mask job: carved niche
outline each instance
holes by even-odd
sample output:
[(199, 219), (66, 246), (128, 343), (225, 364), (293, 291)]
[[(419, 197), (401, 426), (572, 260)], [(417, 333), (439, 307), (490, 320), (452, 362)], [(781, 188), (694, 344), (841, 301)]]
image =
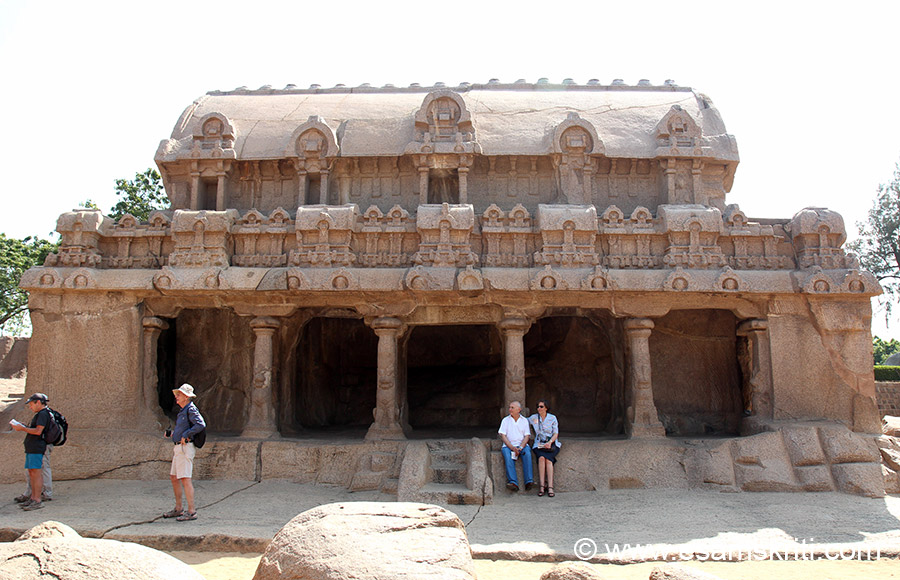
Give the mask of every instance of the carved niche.
[(503, 212), (497, 205), (493, 204), (486, 209), (482, 216), (481, 225), (485, 266), (502, 267), (526, 267), (530, 265), (531, 259), (529, 248), (533, 236), (531, 215), (523, 205), (517, 204), (508, 214)]
[(232, 123), (225, 115), (217, 112), (211, 112), (201, 118), (193, 133), (193, 145), (190, 157), (197, 159), (236, 159), (236, 154), (234, 148), (236, 132)]
[(564, 203), (575, 204), (592, 204), (593, 194), (594, 157), (604, 155), (604, 146), (592, 124), (581, 118), (576, 112), (570, 112), (566, 120), (556, 127), (551, 144), (551, 157), (557, 172), (560, 192)]
[(174, 249), (168, 259), (169, 266), (194, 268), (207, 267), (228, 267), (231, 255), (231, 226), (240, 214), (235, 210), (219, 211), (198, 211), (176, 210), (171, 226)]
[[(310, 116), (307, 121), (294, 130), (284, 156), (292, 160), (297, 173), (298, 190), (297, 195), (297, 205), (316, 204), (328, 204), (329, 176), (340, 151), (334, 130), (319, 116)], [(339, 203), (347, 203), (348, 200), (339, 200)]]
[(397, 205), (391, 208), (385, 216), (378, 207), (373, 205), (363, 214), (363, 220), (360, 232), (363, 242), (363, 246), (360, 255), (361, 265), (371, 267), (379, 266), (402, 267), (409, 265), (412, 253), (406, 250), (406, 240), (414, 238), (415, 229), (409, 217), (408, 211)]
[(718, 244), (718, 240), (723, 228), (721, 213), (718, 209), (695, 205), (660, 205), (657, 210), (660, 223), (668, 238), (668, 244), (662, 262), (669, 267), (700, 268), (719, 268), (727, 264), (724, 255)]
[(795, 253), (800, 268), (806, 268), (818, 266), (824, 269), (841, 269), (854, 267), (855, 260), (845, 255), (841, 247), (846, 239), (843, 218), (836, 212), (823, 208), (810, 207), (802, 210), (793, 217), (790, 223), (790, 232)]
[(541, 236), (542, 248), (534, 254), (534, 264), (564, 267), (575, 267), (596, 266), (601, 261), (596, 249), (597, 223), (596, 208), (592, 205), (551, 205), (539, 204), (536, 219), (536, 224)]
[(103, 232), (113, 224), (113, 220), (102, 215), (101, 210), (77, 210), (61, 214), (57, 221), (56, 231), (61, 234), (60, 246), (57, 254), (49, 254), (45, 261), (45, 266), (86, 267), (99, 267), (102, 261), (99, 245)]
[(481, 148), (475, 139), (475, 129), (463, 97), (454, 91), (443, 89), (427, 94), (415, 116), (415, 136), (405, 149), (405, 154), (411, 155), (419, 176), (420, 204), (435, 203), (468, 203), (467, 192), (467, 177), (474, 160), (474, 154), (481, 154)]
[(471, 248), (470, 238), (475, 226), (474, 210), (471, 205), (451, 205), (444, 203), (439, 206), (435, 205), (420, 206), (416, 218), (416, 227), (420, 237), (419, 249), (413, 257), (413, 262), (418, 265), (437, 267), (463, 267), (477, 264), (478, 258)]
[(357, 221), (359, 210), (356, 204), (340, 206), (328, 206), (322, 205), (299, 207), (295, 222), (297, 248), (290, 251), (289, 263), (293, 266), (328, 267), (351, 266), (357, 258), (351, 249), (352, 238), (358, 226)]
[(248, 212), (238, 220), (233, 229), (233, 235), (235, 242), (235, 251), (232, 261), (235, 266), (254, 267), (277, 267), (286, 265), (287, 259), (284, 249), (285, 240), (292, 224), (288, 212), (279, 207), (267, 217), (255, 209)]

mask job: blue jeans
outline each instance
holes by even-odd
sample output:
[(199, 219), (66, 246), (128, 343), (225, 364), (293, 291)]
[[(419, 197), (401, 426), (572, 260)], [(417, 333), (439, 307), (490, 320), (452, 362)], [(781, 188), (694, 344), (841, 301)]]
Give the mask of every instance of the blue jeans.
[[(523, 474), (526, 484), (533, 483), (533, 474), (532, 451), (530, 445), (526, 445), (520, 453), (518, 457), (522, 459), (523, 465)], [(519, 484), (515, 467), (515, 461), (512, 459), (511, 450), (504, 445), (501, 448), (501, 452), (504, 458), (507, 480), (508, 483), (513, 483), (520, 487)]]

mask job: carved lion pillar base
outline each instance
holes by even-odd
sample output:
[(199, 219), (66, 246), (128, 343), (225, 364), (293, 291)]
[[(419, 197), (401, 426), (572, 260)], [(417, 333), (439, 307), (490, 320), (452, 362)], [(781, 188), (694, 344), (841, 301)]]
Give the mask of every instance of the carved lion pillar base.
[(503, 406), (500, 411), (501, 417), (506, 416), (509, 404), (513, 401), (519, 401), (522, 406), (522, 412), (526, 413), (526, 404), (524, 343), (523, 338), (531, 326), (531, 322), (527, 318), (511, 317), (502, 319), (498, 325), (503, 339), (504, 349), (504, 391)]
[(370, 324), (378, 337), (376, 406), (374, 410), (374, 420), (366, 435), (365, 440), (406, 440), (406, 430), (402, 420), (401, 407), (407, 403), (400, 400), (398, 340), (405, 328), (401, 319), (390, 317), (381, 317), (373, 320)]
[(630, 437), (665, 437), (665, 430), (659, 419), (653, 398), (651, 374), (651, 363), (649, 347), (649, 339), (654, 323), (648, 318), (633, 318), (625, 321), (624, 325), (628, 344), (629, 361), (626, 387), (631, 397), (631, 404), (627, 410), (626, 431)]
[(253, 378), (251, 387), (250, 404), (250, 413), (245, 427), (242, 433), (242, 437), (257, 438), (271, 438), (279, 436), (275, 416), (275, 409), (273, 397), (273, 337), (275, 332), (280, 325), (279, 321), (270, 317), (256, 317), (249, 324), (256, 337), (254, 356)]

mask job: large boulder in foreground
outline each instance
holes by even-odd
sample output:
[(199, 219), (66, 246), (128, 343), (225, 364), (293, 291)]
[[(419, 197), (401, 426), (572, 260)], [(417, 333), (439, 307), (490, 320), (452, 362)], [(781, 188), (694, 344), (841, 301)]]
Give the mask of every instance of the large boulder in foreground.
[(356, 580), (428, 579), (443, 580), (474, 580), (476, 576), (464, 525), (455, 514), (438, 506), (416, 503), (347, 502), (323, 505), (302, 513), (286, 524), (271, 541), (260, 562), (253, 580), (341, 580), (349, 578)]
[(59, 580), (204, 580), (202, 576), (187, 565), (167, 554), (141, 545), (111, 540), (83, 538), (67, 526), (53, 522), (46, 522), (28, 531), (14, 542), (0, 543), (0, 578), (22, 580), (44, 580), (48, 578)]

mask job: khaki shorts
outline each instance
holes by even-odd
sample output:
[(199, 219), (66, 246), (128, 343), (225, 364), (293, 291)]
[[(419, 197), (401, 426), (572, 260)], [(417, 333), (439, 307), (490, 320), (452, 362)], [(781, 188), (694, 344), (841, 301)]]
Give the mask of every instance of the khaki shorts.
[(195, 456), (195, 448), (193, 442), (189, 442), (183, 445), (180, 444), (174, 445), (174, 451), (170, 474), (174, 476), (178, 479), (191, 478), (192, 476), (193, 460)]

